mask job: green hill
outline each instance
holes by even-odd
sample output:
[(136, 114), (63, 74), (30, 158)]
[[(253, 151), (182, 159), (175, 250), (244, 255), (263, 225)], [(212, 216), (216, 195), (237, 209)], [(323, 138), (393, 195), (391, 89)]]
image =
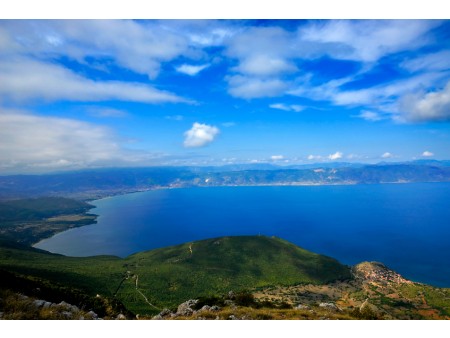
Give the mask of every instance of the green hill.
[(145, 252), (141, 252), (123, 259), (111, 256), (100, 256), (81, 258), (61, 256), (15, 244), (0, 241), (0, 272), (3, 281), (4, 274), (13, 275), (18, 278), (32, 281), (37, 285), (43, 285), (47, 289), (55, 288), (79, 295), (84, 293), (91, 298), (98, 294), (109, 299), (115, 298), (124, 304), (127, 309), (135, 313), (144, 314), (154, 313), (165, 307), (174, 307), (189, 298), (222, 294), (230, 290), (239, 290), (276, 285), (289, 285), (303, 283), (323, 284), (334, 280), (350, 278), (350, 269), (331, 258), (309, 252), (281, 239), (258, 236), (240, 236), (204, 240)]

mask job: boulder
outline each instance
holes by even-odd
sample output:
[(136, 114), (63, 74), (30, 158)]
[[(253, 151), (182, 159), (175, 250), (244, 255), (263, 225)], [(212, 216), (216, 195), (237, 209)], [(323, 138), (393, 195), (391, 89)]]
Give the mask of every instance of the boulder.
[(98, 317), (98, 316), (95, 312), (91, 310), (92, 311), (89, 311), (86, 315), (91, 318), (93, 319), (97, 319)]
[(201, 312), (206, 311), (210, 311), (211, 309), (211, 307), (207, 305), (205, 305), (198, 311)]
[(340, 311), (342, 310), (333, 303), (326, 303), (324, 302), (319, 304), (319, 307), (332, 311)]
[(126, 318), (123, 314), (119, 314), (116, 318), (118, 320), (126, 320)]
[(310, 306), (301, 304), (298, 304), (298, 305), (294, 307), (294, 309), (301, 310), (309, 310), (310, 308)]
[(43, 307), (46, 302), (45, 300), (34, 300), (33, 303), (36, 307), (41, 308), (39, 307)]
[(220, 309), (220, 307), (216, 305), (215, 305), (211, 307), (210, 310), (211, 311), (219, 311)]
[(191, 316), (194, 312), (195, 311), (191, 308), (194, 306), (198, 303), (198, 300), (196, 299), (191, 299), (183, 303), (178, 306), (176, 314), (178, 315), (185, 316)]

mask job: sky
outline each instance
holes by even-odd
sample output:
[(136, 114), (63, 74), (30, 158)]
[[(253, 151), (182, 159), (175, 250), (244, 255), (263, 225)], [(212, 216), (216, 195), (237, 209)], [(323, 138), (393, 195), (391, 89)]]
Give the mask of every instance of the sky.
[(269, 163), (285, 165), (331, 162), (358, 162), (367, 163), (411, 161), (417, 159), (450, 159), (450, 21), (446, 20), (0, 20), (0, 174), (46, 172), (105, 167), (127, 167), (165, 165), (221, 165), (237, 163)]

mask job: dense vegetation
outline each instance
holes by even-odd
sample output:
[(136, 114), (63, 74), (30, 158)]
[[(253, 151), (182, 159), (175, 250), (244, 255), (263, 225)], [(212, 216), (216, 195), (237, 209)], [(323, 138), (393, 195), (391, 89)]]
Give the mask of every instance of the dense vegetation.
[(30, 245), (35, 243), (44, 238), (50, 237), (55, 234), (73, 227), (81, 226), (95, 223), (96, 215), (86, 214), (93, 206), (85, 202), (61, 197), (42, 197), (36, 198), (4, 201), (0, 202), (0, 236), (5, 239)]
[(68, 257), (57, 255), (7, 242), (0, 242), (0, 274), (9, 273), (47, 285), (65, 286), (68, 291), (75, 293), (83, 292), (91, 297), (98, 294), (104, 297), (111, 298), (115, 297), (131, 311), (138, 314), (155, 313), (165, 307), (175, 307), (180, 303), (192, 297), (211, 296), (235, 290), (281, 284), (315, 283), (322, 284), (333, 280), (350, 278), (350, 270), (333, 259), (309, 252), (281, 239), (256, 236), (228, 237), (207, 240), (139, 253), (123, 259), (110, 256), (101, 256), (82, 258)]

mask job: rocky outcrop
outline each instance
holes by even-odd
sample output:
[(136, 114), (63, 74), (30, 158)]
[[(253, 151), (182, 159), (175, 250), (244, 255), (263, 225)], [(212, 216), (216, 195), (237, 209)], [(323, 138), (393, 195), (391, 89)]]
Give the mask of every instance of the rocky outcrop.
[(364, 281), (384, 283), (391, 283), (402, 284), (406, 283), (408, 284), (412, 284), (412, 282), (406, 279), (396, 272), (390, 269), (383, 264), (379, 262), (363, 262), (356, 265), (352, 268), (352, 272), (356, 279), (359, 279)]

